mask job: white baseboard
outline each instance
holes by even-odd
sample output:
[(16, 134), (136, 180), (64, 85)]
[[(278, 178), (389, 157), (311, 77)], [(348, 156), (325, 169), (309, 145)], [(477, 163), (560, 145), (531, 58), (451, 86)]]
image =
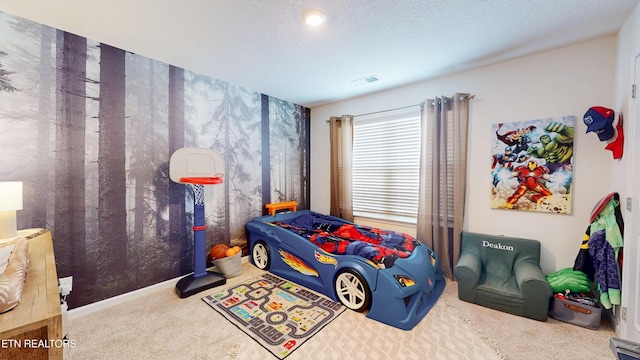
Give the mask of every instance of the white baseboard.
[[(174, 288), (176, 284), (183, 276), (172, 279), (119, 295), (73, 309), (69, 310), (67, 315), (70, 320), (120, 304), (155, 292)], [(242, 263), (245, 263), (249, 261), (248, 255), (241, 258)], [(209, 269), (216, 270), (215, 266)]]

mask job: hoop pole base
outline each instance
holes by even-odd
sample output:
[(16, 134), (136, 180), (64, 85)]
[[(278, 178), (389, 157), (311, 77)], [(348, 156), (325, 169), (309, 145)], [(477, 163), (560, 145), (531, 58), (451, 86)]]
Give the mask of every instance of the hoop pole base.
[(194, 191), (193, 246), (194, 272), (186, 276), (179, 280), (175, 287), (176, 292), (180, 298), (184, 298), (204, 290), (221, 285), (226, 284), (226, 277), (218, 273), (206, 270), (206, 249), (205, 228), (206, 230), (204, 207), (204, 187), (203, 182), (194, 181), (190, 183)]
[(198, 277), (194, 277), (193, 274), (185, 276), (178, 281), (175, 287), (176, 294), (181, 298), (185, 298), (205, 290), (222, 285), (226, 284), (226, 278), (222, 275), (218, 273), (208, 271), (207, 273)]

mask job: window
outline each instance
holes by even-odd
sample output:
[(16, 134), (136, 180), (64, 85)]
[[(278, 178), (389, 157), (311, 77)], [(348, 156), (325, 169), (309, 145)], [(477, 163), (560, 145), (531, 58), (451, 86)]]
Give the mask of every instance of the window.
[(421, 130), (420, 123), (420, 112), (417, 108), (409, 113), (406, 109), (401, 113), (391, 114), (387, 113), (367, 118), (355, 118), (354, 123), (354, 130), (352, 179), (353, 213), (357, 216), (415, 223), (417, 219)]

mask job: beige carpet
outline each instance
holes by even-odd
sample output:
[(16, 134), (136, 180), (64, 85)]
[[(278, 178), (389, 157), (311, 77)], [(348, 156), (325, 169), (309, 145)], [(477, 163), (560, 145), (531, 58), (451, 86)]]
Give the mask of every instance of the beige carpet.
[(451, 304), (469, 326), (476, 329), (478, 335), (491, 346), (502, 354), (504, 359), (517, 360), (561, 359), (566, 360), (599, 360), (616, 359), (609, 347), (609, 341), (612, 336), (616, 336), (609, 324), (603, 321), (597, 331), (584, 328), (550, 318), (546, 322), (542, 322), (515, 316), (461, 301), (457, 299), (457, 284), (451, 283), (445, 290), (443, 297), (447, 303)]
[[(462, 302), (457, 299), (455, 283), (449, 282), (441, 298), (427, 316), (411, 331), (400, 330), (368, 319), (362, 314), (346, 311), (286, 359), (385, 359), (389, 358), (410, 359), (595, 359), (614, 359), (608, 347), (609, 337), (614, 335), (611, 330), (589, 330), (551, 320), (544, 323), (509, 315)], [(65, 359), (275, 359), (270, 353), (208, 306), (200, 297), (216, 290), (212, 289), (181, 300), (170, 290), (165, 290), (68, 321), (65, 330), (76, 344), (76, 348), (64, 350)], [(245, 262), (242, 275), (229, 280), (226, 286), (237, 284), (263, 272)]]

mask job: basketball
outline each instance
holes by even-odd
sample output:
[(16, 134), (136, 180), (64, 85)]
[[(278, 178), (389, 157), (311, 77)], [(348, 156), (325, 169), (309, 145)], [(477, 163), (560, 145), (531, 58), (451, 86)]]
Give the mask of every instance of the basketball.
[(226, 254), (225, 252), (226, 257), (229, 257), (234, 255), (240, 252), (241, 250), (242, 249), (238, 246), (233, 246), (226, 250)]
[(225, 244), (220, 243), (213, 246), (210, 252), (210, 258), (212, 261), (218, 259), (223, 258), (226, 256), (226, 252), (229, 248), (229, 246)]

